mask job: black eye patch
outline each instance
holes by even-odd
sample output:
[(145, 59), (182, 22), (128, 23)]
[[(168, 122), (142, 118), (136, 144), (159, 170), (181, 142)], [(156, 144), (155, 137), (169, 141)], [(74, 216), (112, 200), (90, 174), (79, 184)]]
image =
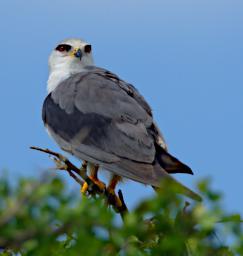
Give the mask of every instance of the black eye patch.
[(91, 45), (85, 45), (84, 48), (84, 52), (86, 53), (90, 53), (92, 49)]
[(70, 45), (66, 44), (61, 44), (57, 46), (55, 50), (60, 51), (58, 52), (62, 52), (66, 51), (66, 52), (70, 51), (72, 47)]

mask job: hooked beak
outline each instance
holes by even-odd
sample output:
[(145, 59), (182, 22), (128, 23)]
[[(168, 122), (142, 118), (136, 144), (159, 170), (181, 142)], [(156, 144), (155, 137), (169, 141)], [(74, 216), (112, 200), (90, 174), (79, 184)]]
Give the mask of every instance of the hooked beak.
[(81, 61), (82, 56), (82, 52), (80, 48), (75, 48), (72, 53), (71, 55), (80, 59)]

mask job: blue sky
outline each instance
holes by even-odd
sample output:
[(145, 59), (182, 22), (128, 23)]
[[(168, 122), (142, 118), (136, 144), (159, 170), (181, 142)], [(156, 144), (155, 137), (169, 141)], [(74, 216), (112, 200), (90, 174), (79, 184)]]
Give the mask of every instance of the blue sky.
[[(0, 105), (1, 123), (0, 130), (1, 152), (0, 170), (8, 169), (11, 177), (28, 176), (39, 176), (45, 168), (53, 166), (46, 156), (29, 150), (28, 146), (35, 145), (58, 150), (58, 148), (46, 133), (41, 120), (41, 108), (46, 92), (46, 82), (48, 74), (47, 60), (49, 54), (59, 40), (69, 37), (83, 37), (92, 44), (96, 64), (117, 73), (124, 79), (135, 85), (152, 106), (155, 118), (166, 138), (171, 153), (192, 167), (195, 176), (176, 175), (178, 179), (193, 188), (198, 179), (209, 176), (213, 178), (213, 187), (224, 192), (225, 204), (229, 211), (243, 211), (239, 198), (243, 193), (242, 179), (243, 173), (242, 159), (243, 131), (243, 16), (243, 2), (234, 0), (229, 1), (209, 0), (170, 0), (164, 1), (154, 0), (114, 1), (110, 0), (98, 1), (59, 0), (47, 1), (21, 1), (5, 0), (0, 3), (1, 56), (0, 61), (1, 100)], [(122, 185), (129, 206), (133, 206), (137, 201), (153, 193), (150, 188), (132, 182)]]

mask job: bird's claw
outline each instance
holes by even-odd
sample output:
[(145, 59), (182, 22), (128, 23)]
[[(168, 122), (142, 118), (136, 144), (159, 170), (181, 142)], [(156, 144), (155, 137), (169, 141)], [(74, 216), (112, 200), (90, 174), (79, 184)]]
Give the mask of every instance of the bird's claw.
[(123, 205), (122, 201), (120, 199), (116, 194), (114, 189), (112, 188), (107, 187), (106, 191), (105, 191), (109, 202), (113, 204), (111, 205), (116, 205), (117, 208), (121, 208)]
[(80, 191), (82, 194), (86, 194), (86, 193), (88, 190), (88, 183), (86, 182), (84, 182), (80, 190)]
[(92, 182), (90, 185), (85, 181), (82, 187), (81, 188), (81, 192), (82, 194), (86, 194), (87, 193), (92, 194), (94, 191), (95, 189), (95, 192), (102, 193), (105, 191), (106, 187), (105, 183), (104, 183), (101, 181), (92, 177), (91, 175), (89, 178)]

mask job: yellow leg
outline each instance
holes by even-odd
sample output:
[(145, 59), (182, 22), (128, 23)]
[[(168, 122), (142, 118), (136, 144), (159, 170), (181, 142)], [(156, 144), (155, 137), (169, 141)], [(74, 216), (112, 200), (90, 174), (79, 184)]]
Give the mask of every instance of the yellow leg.
[[(106, 186), (103, 182), (98, 179), (98, 171), (99, 167), (98, 165), (90, 164), (90, 174), (89, 178), (92, 180), (94, 184), (98, 186), (101, 191), (104, 191), (106, 187)], [(83, 194), (87, 192), (88, 188), (88, 186), (87, 182), (84, 182), (84, 183), (81, 189), (81, 193), (83, 193)]]
[(119, 182), (119, 180), (120, 182), (122, 178), (120, 177), (122, 176), (114, 175), (113, 175), (111, 179), (107, 188), (107, 190), (114, 191), (116, 186)]
[(121, 177), (117, 175), (113, 175), (106, 190), (109, 196), (113, 198), (116, 201), (116, 205), (119, 207), (123, 206), (122, 205), (122, 203), (118, 196), (116, 195), (115, 190), (115, 189), (117, 185), (122, 179)]

